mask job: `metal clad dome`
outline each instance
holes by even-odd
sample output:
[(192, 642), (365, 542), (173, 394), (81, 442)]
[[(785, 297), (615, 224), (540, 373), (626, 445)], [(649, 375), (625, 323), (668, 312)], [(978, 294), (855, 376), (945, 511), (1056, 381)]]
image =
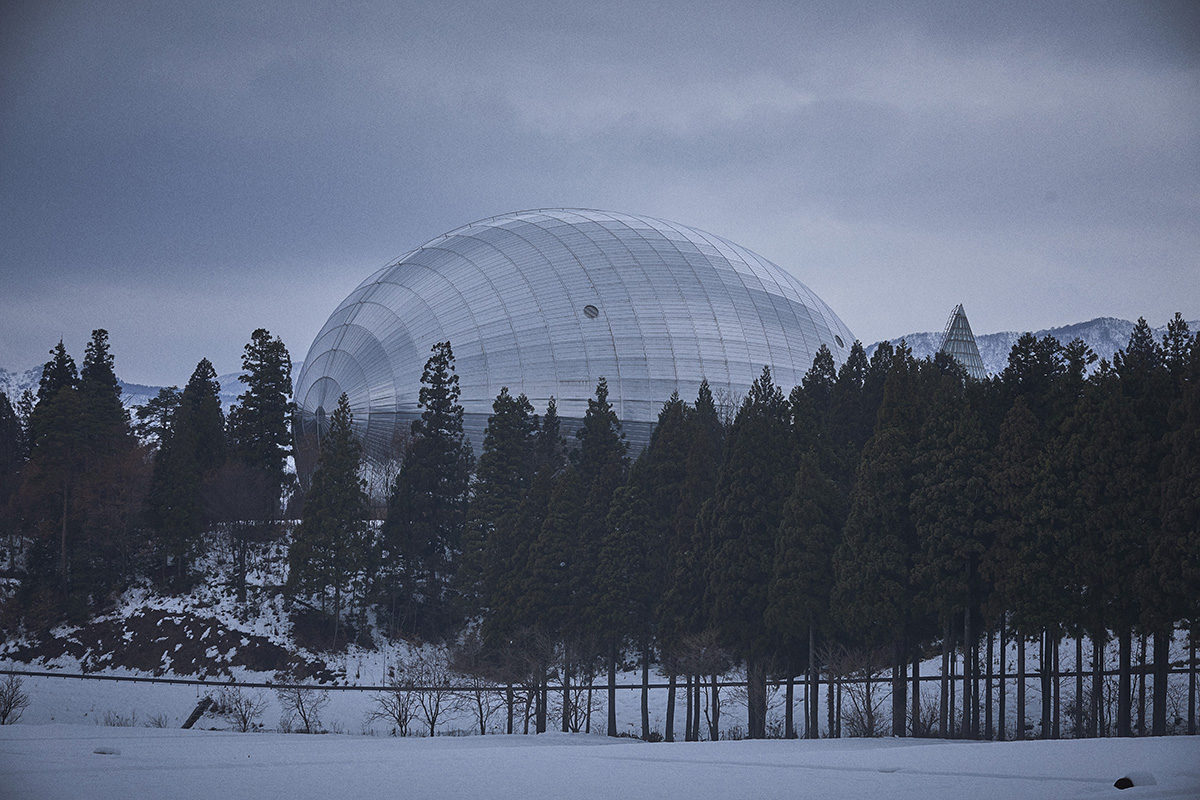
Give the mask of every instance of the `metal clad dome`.
[(435, 342), (452, 342), (468, 436), (479, 448), (493, 401), (502, 387), (527, 395), (540, 414), (554, 396), (566, 432), (581, 420), (600, 376), (608, 380), (610, 399), (635, 450), (646, 443), (661, 406), (675, 390), (690, 402), (705, 377), (718, 398), (741, 398), (766, 364), (784, 390), (800, 382), (821, 344), (827, 345), (840, 366), (854, 337), (833, 311), (801, 282), (767, 260), (727, 240), (693, 228), (642, 216), (590, 210), (561, 209), (518, 212), (475, 222), (441, 236), (370, 276), (337, 307), (314, 341), (297, 379), (295, 397), (300, 414), (298, 453), (302, 475), (314, 459), (311, 447), (322, 414), (332, 411), (342, 391), (347, 394), (369, 457), (385, 460), (418, 415), (419, 378)]

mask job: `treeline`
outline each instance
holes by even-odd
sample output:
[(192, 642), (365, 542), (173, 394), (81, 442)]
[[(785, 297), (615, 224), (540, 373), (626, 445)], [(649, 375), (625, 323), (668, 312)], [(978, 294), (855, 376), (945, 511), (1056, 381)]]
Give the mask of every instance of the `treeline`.
[[(978, 383), (948, 356), (918, 361), (905, 345), (881, 344), (869, 359), (857, 341), (840, 369), (824, 347), (801, 382), (786, 395), (765, 368), (734, 414), (721, 413), (706, 382), (695, 398), (668, 398), (647, 448), (632, 459), (602, 378), (576, 436), (566, 441), (553, 403), (539, 416), (526, 397), (498, 394), (477, 461), (466, 441), (451, 343), (436, 344), (421, 379), (420, 415), (396, 460), (384, 515), (374, 513), (349, 401), (343, 396), (322, 434), (319, 457), (290, 540), (287, 596), (326, 615), (331, 646), (372, 628), (413, 640), (458, 641), (458, 666), (500, 684), (535, 684), (537, 728), (547, 728), (550, 676), (562, 687), (562, 725), (574, 724), (578, 689), (608, 678), (608, 732), (616, 734), (614, 674), (633, 658), (647, 683), (654, 663), (669, 679), (665, 738), (699, 739), (706, 708), (710, 735), (719, 728), (716, 676), (739, 664), (745, 668), (750, 737), (766, 736), (768, 680), (787, 683), (785, 733), (815, 736), (820, 727), (816, 692), (806, 692), (801, 721), (793, 719), (793, 679), (837, 675), (834, 651), (869, 654), (870, 669), (892, 667), (892, 733), (1024, 736), (1024, 724), (1005, 732), (1005, 682), (999, 681), (1000, 714), (993, 729), (993, 682), (976, 668), (1015, 641), (1021, 665), (1031, 643), (1042, 657), (1042, 733), (1059, 730), (1056, 654), (1064, 637), (1075, 639), (1078, 665), (1091, 658), (1090, 696), (1079, 677), (1071, 713), (1075, 736), (1102, 732), (1103, 651), (1115, 640), (1119, 665), (1116, 731), (1131, 734), (1134, 638), (1152, 641), (1152, 732), (1166, 733), (1169, 645), (1177, 626), (1194, 628), (1200, 609), (1200, 339), (1177, 314), (1160, 341), (1142, 319), (1111, 363), (1099, 362), (1083, 342), (1021, 336), (1000, 376)], [(211, 363), (202, 361), (182, 392), (167, 388), (130, 418), (122, 407), (104, 331), (95, 331), (80, 371), (59, 343), (36, 393), (12, 407), (0, 398), (0, 502), (15, 588), (5, 605), (5, 626), (35, 628), (95, 612), (140, 575), (176, 591), (192, 586), (206, 531), (219, 530), (239, 556), (235, 587), (245, 601), (245, 553), (278, 534), (288, 484), (290, 361), (282, 342), (259, 329), (245, 349), (246, 390), (225, 420)], [(916, 665), (942, 650), (939, 718), (931, 722), (918, 701)], [(962, 684), (950, 685), (952, 652), (964, 650)], [(647, 691), (642, 689), (642, 733), (651, 736)], [(673, 730), (677, 701), (686, 709), (683, 736)], [(1015, 704), (1023, 721), (1025, 682), (1018, 680)], [(959, 685), (962, 720), (950, 713)]]
[[(810, 691), (799, 727), (792, 717), (792, 679), (806, 673), (814, 686), (834, 645), (883, 655), (893, 671), (893, 733), (954, 730), (951, 652), (965, 647), (960, 734), (994, 735), (992, 681), (980, 699), (980, 648), (994, 664), (994, 646), (1036, 644), (1042, 659), (1042, 732), (1058, 731), (1060, 700), (1050, 678), (1062, 638), (1075, 638), (1079, 665), (1087, 640), (1094, 671), (1089, 699), (1079, 678), (1073, 711), (1075, 736), (1103, 731), (1103, 649), (1115, 638), (1120, 663), (1116, 731), (1131, 734), (1133, 636), (1153, 640), (1152, 731), (1166, 733), (1168, 649), (1177, 624), (1194, 625), (1200, 601), (1200, 340), (1177, 314), (1160, 342), (1141, 319), (1124, 350), (1100, 364), (1084, 343), (1022, 336), (1001, 376), (977, 383), (949, 356), (917, 361), (906, 346), (881, 345), (869, 359), (858, 342), (840, 369), (823, 347), (800, 385), (785, 396), (765, 368), (730, 423), (723, 422), (706, 383), (694, 400), (667, 400), (649, 446), (632, 463), (602, 378), (574, 443), (564, 441), (553, 402), (540, 418), (525, 397), (499, 393), (476, 466), (464, 438), (450, 343), (437, 344), (422, 378), (421, 407), (378, 531), (366, 522), (368, 504), (349, 407), (344, 397), (331, 421), (292, 550), (292, 591), (332, 606), (334, 623), (352, 606), (364, 624), (369, 608), (392, 634), (441, 639), (477, 622), (484, 654), (473, 661), (499, 681), (529, 678), (539, 685), (538, 728), (546, 728), (546, 678), (553, 669), (563, 688), (563, 726), (571, 715), (571, 689), (607, 671), (609, 733), (616, 731), (613, 677), (626, 655), (635, 655), (646, 679), (655, 660), (670, 680), (666, 737), (672, 739), (677, 686), (685, 691), (687, 739), (700, 736), (701, 680), (741, 663), (746, 670), (750, 737), (765, 736), (768, 676), (788, 680), (785, 731), (817, 735), (819, 709)], [(935, 647), (943, 649), (940, 720), (926, 722), (906, 678)], [(1002, 681), (998, 735), (1006, 737)], [(644, 689), (642, 735), (651, 735)], [(1015, 699), (1024, 720), (1024, 681)]]
[(189, 565), (200, 554), (205, 532), (217, 527), (229, 537), (239, 570), (238, 591), (245, 599), (245, 551), (251, 542), (278, 534), (284, 486), (293, 478), (284, 471), (291, 448), (291, 362), (283, 342), (262, 329), (254, 331), (243, 356), (245, 390), (225, 418), (215, 371), (207, 359), (201, 360), (183, 390), (168, 386), (131, 416), (122, 401), (106, 330), (94, 330), (80, 369), (60, 341), (45, 366), (36, 394), (27, 390), (14, 406), (0, 393), (0, 529), (4, 534), (7, 585), (0, 628), (42, 631), (61, 621), (80, 621), (108, 607), (131, 583), (149, 574), (167, 590), (185, 591), (198, 577)]

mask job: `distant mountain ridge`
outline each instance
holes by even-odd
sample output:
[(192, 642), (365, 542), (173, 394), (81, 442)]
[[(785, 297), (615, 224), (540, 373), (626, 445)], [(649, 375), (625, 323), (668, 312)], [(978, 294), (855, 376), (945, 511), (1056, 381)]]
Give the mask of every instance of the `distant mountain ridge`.
[[(1136, 323), (1107, 316), (1091, 320), (1033, 332), (1039, 339), (1049, 334), (1065, 344), (1079, 337), (1101, 358), (1111, 362), (1114, 353), (1126, 346)], [(996, 375), (1006, 367), (1010, 350), (1023, 333), (1014, 331), (974, 335), (985, 366), (990, 375)], [(43, 366), (35, 366), (20, 373), (0, 367), (0, 391), (6, 394), (14, 405), (27, 387), (36, 393)], [(932, 357), (941, 345), (943, 331), (914, 332), (888, 340), (894, 345), (904, 340), (917, 358)], [(122, 391), (122, 401), (126, 408), (144, 404), (158, 393), (160, 387), (126, 383), (119, 380)], [(240, 373), (227, 373), (217, 377), (221, 387), (220, 398), (226, 413), (246, 387), (239, 381)], [(1166, 324), (1153, 328), (1156, 340), (1160, 340), (1166, 332)], [(1200, 320), (1188, 320), (1192, 333), (1200, 329)], [(293, 363), (292, 374), (297, 376), (303, 364)], [(867, 356), (871, 355), (881, 342), (867, 346)]]
[[(1126, 346), (1136, 323), (1111, 317), (1102, 317), (1088, 321), (1033, 332), (1037, 339), (1049, 335), (1065, 344), (1079, 337), (1102, 359), (1112, 361), (1114, 353)], [(987, 334), (975, 334), (975, 339), (985, 366), (990, 375), (999, 374), (1007, 365), (1009, 352), (1023, 333), (1012, 331)], [(940, 347), (943, 334), (940, 330), (907, 334), (887, 341), (894, 345), (903, 340), (918, 359), (933, 356)], [(1155, 338), (1160, 341), (1167, 329), (1165, 325), (1153, 328)], [(1188, 324), (1194, 334), (1200, 326), (1200, 321), (1189, 320)], [(877, 342), (867, 348), (868, 357), (881, 344)]]
[[(22, 372), (16, 372), (0, 367), (0, 391), (7, 395), (14, 408), (24, 389), (29, 389), (36, 394), (41, 378), (43, 366), (36, 366)], [(127, 409), (144, 404), (158, 393), (161, 387), (128, 383), (118, 378), (118, 383), (122, 391), (121, 399), (123, 404)], [(217, 377), (222, 390), (219, 395), (224, 411), (228, 412), (229, 407), (236, 402), (237, 397), (245, 390), (245, 386), (239, 380), (240, 373), (229, 373)]]

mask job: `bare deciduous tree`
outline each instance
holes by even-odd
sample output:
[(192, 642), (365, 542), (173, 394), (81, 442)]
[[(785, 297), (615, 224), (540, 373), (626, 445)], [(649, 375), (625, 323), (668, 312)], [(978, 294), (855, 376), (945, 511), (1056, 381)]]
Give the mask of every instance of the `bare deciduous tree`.
[(23, 712), (29, 705), (29, 694), (23, 691), (23, 682), (19, 676), (9, 674), (0, 683), (0, 725), (17, 723)]
[(252, 729), (267, 707), (267, 698), (261, 690), (251, 694), (235, 686), (221, 687), (209, 713), (220, 716), (241, 732), (246, 732)]
[(284, 711), (284, 718), (298, 720), (306, 734), (320, 730), (321, 723), (320, 714), (329, 701), (328, 691), (309, 687), (295, 682), (295, 677), (288, 673), (276, 673), (276, 680), (288, 685), (281, 686), (275, 690), (278, 699)]

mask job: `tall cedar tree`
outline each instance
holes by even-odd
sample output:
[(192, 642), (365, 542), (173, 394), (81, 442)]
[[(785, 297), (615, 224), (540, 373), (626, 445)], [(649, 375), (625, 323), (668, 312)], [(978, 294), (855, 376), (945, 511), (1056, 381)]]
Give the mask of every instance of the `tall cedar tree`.
[[(1132, 332), (1127, 347), (1114, 355), (1114, 370), (1120, 375), (1122, 392), (1139, 424), (1130, 453), (1131, 469), (1144, 491), (1129, 498), (1134, 507), (1129, 511), (1139, 522), (1145, 539), (1133, 590), (1141, 601), (1139, 625), (1153, 636), (1154, 689), (1152, 707), (1152, 732), (1156, 735), (1166, 734), (1168, 671), (1170, 667), (1170, 644), (1177, 618), (1178, 604), (1164, 587), (1163, 577), (1155, 566), (1153, 554), (1171, 534), (1162, 527), (1161, 509), (1172, 424), (1171, 409), (1181, 399), (1190, 339), (1187, 324), (1178, 312), (1171, 321), (1161, 343), (1156, 343), (1144, 319), (1140, 319)], [(1131, 718), (1119, 715), (1119, 726), (1125, 735), (1132, 735)], [(1129, 676), (1122, 658), (1122, 679), (1119, 699), (1124, 699)]]
[(544, 608), (530, 601), (529, 590), (540, 588), (531, 578), (531, 571), (537, 562), (534, 551), (566, 461), (566, 449), (562, 438), (555, 400), (551, 398), (535, 437), (532, 476), (528, 489), (519, 502), (512, 528), (515, 539), (502, 565), (496, 565), (493, 575), (495, 581), (490, 600), (490, 612), (484, 619), (485, 642), (492, 648), (502, 647), (523, 632), (536, 632), (540, 635), (550, 635), (551, 629), (541, 629)]
[(466, 518), (469, 483), (473, 465), (473, 452), (463, 433), (463, 408), (459, 403), (460, 391), (450, 342), (435, 343), (420, 380), (419, 403), (423, 413), (411, 426), (413, 437), (392, 490), (383, 532), (387, 551), (399, 562), (399, 596), (401, 616), (398, 622), (401, 630), (440, 639), (448, 634), (460, 610), (453, 594), (455, 569), (458, 563)]
[(284, 489), (287, 483), (286, 463), (292, 449), (290, 421), (295, 407), (291, 400), (291, 359), (283, 342), (264, 329), (256, 329), (244, 350), (240, 380), (247, 387), (230, 410), (227, 424), (229, 457), (226, 463), (207, 480), (204, 490), (205, 515), (224, 531), (234, 555), (235, 580), (238, 602), (245, 602), (247, 559), (252, 543), (266, 539), (278, 531), (278, 521), (282, 514)]
[[(1160, 733), (1166, 733), (1166, 693), (1157, 690), (1165, 688), (1169, 666), (1169, 648), (1174, 629), (1174, 620), (1169, 618), (1168, 607), (1162, 595), (1160, 579), (1152, 568), (1150, 554), (1162, 536), (1161, 519), (1162, 467), (1166, 452), (1170, 408), (1175, 397), (1176, 384), (1167, 366), (1165, 348), (1157, 342), (1144, 318), (1139, 318), (1126, 347), (1114, 354), (1113, 368), (1120, 379), (1120, 389), (1129, 414), (1126, 424), (1126, 449), (1121, 451), (1129, 481), (1122, 509), (1126, 518), (1132, 521), (1130, 529), (1114, 535), (1115, 556), (1132, 556), (1121, 572), (1121, 605), (1129, 612), (1136, 606), (1138, 617), (1133, 624), (1143, 624), (1153, 636), (1156, 691), (1153, 697), (1153, 728)], [(1118, 734), (1132, 736), (1132, 625), (1119, 631)], [(1129, 582), (1126, 570), (1132, 570), (1135, 579)]]
[[(660, 653), (670, 681), (668, 702), (673, 711), (674, 686), (678, 673), (693, 677), (708, 670), (704, 661), (705, 649), (693, 646), (710, 624), (704, 597), (707, 591), (707, 567), (710, 551), (709, 541), (697, 524), (701, 508), (713, 493), (722, 459), (725, 431), (707, 380), (702, 380), (694, 406), (683, 408), (686, 445), (684, 480), (679, 492), (679, 503), (673, 512), (665, 546), (666, 563), (664, 569), (665, 581), (656, 612), (656, 628)], [(687, 709), (691, 712), (685, 727), (685, 739), (691, 741), (699, 737), (700, 706), (697, 698), (694, 702), (692, 689), (699, 690), (698, 680), (688, 680)], [(670, 739), (674, 738), (673, 714), (668, 713), (665, 734)]]
[[(969, 652), (977, 641), (972, 626), (982, 599), (981, 561), (988, 547), (986, 496), (988, 443), (976, 411), (967, 403), (964, 371), (954, 363), (951, 369), (938, 370), (930, 408), (915, 449), (916, 483), (910, 505), (919, 547), (914, 559), (913, 580), (921, 610), (938, 618), (943, 630), (942, 708), (947, 708), (948, 688), (948, 661), (954, 637), (950, 635), (951, 626), (963, 621), (963, 641)], [(964, 730), (974, 734), (970, 704), (964, 701)], [(968, 669), (964, 670), (964, 700), (969, 697), (965, 686), (972, 677), (969, 666), (975, 662), (968, 657)], [(943, 368), (948, 364), (939, 353), (939, 363)], [(941, 730), (945, 733), (947, 720), (943, 716)]]
[[(904, 735), (906, 686), (903, 675), (913, 621), (914, 595), (911, 573), (917, 546), (916, 532), (909, 505), (915, 485), (914, 450), (922, 419), (920, 368), (903, 341), (893, 350), (875, 432), (863, 450), (842, 539), (834, 557), (835, 579), (833, 604), (848, 631), (875, 646), (893, 646), (893, 735)], [(872, 360), (872, 370), (880, 369)]]
[(700, 525), (711, 542), (709, 592), (712, 620), (726, 645), (745, 661), (748, 685), (748, 733), (751, 738), (766, 738), (766, 664), (771, 655), (771, 638), (764, 622), (776, 542), (783, 507), (793, 487), (794, 463), (792, 443), (789, 433), (790, 409), (780, 389), (774, 383), (767, 367), (754, 382), (730, 429), (724, 459), (714, 494), (700, 515)]
[(661, 594), (662, 577), (667, 567), (667, 548), (686, 481), (688, 441), (685, 405), (674, 392), (661, 411), (649, 445), (641, 454), (630, 470), (627, 482), (615, 492), (609, 516), (608, 529), (602, 541), (597, 576), (600, 605), (612, 615), (611, 626), (623, 630), (641, 655), (643, 677), (642, 696), (642, 738), (649, 738), (648, 673), (657, 627), (657, 612)]
[(496, 607), (500, 584), (514, 568), (512, 560), (517, 550), (517, 541), (521, 536), (519, 510), (534, 478), (539, 420), (525, 394), (513, 397), (504, 386), (493, 403), (493, 413), (489, 418), (469, 505), (462, 563), (459, 570), (460, 591), (471, 613), (482, 611), (485, 615)]
[(110, 591), (120, 588), (133, 572), (134, 516), (140, 497), (139, 465), (108, 347), (107, 331), (94, 330), (86, 352), (82, 377), (76, 375), (74, 363), (60, 341), (43, 371), (37, 405), (30, 414), (30, 429), (33, 446), (18, 501), (35, 542), (27, 562), (31, 573), (26, 595), (46, 593), (50, 576), (56, 576), (59, 609), (77, 617), (91, 605), (103, 603)]
[(182, 392), (179, 407), (173, 417), (171, 428), (155, 456), (147, 514), (151, 526), (157, 533), (164, 569), (170, 561), (174, 561), (174, 577), (181, 580), (187, 576), (188, 562), (199, 545), (206, 520), (202, 495), (205, 483), (226, 461), (224, 416), (219, 399), (220, 386), (213, 366), (207, 359), (201, 359)]
[(371, 537), (367, 521), (368, 501), (365, 481), (358, 477), (362, 448), (353, 431), (353, 419), (347, 395), (343, 393), (332, 416), (304, 504), (302, 518), (294, 533), (289, 551), (289, 573), (287, 586), (288, 594), (319, 598), (323, 608), (331, 592), (332, 610), (332, 646), (336, 647), (340, 629), (344, 597), (356, 589), (365, 590), (362, 577), (369, 560)]
[[(796, 470), (791, 491), (784, 506), (775, 543), (775, 556), (769, 589), (765, 622), (788, 656), (788, 690), (792, 688), (791, 678), (796, 672), (802, 656), (807, 655), (810, 680), (815, 679), (815, 654), (818, 631), (822, 637), (833, 633), (830, 616), (829, 597), (833, 587), (833, 554), (840, 540), (846, 514), (846, 496), (829, 474), (836, 457), (829, 439), (826, 418), (817, 414), (812, 398), (814, 388), (819, 395), (829, 383), (826, 379), (814, 382), (811, 370), (801, 387), (791, 392), (792, 428), (796, 451)], [(807, 703), (806, 728), (808, 735), (816, 738), (815, 704)], [(789, 693), (785, 723), (785, 734), (792, 738), (795, 734)]]
[[(566, 652), (564, 657), (568, 671), (590, 659), (602, 642), (606, 648), (610, 678), (614, 675), (619, 639), (622, 632), (598, 587), (596, 572), (614, 493), (626, 480), (628, 469), (627, 444), (614, 409), (608, 399), (607, 380), (601, 376), (576, 436), (580, 444), (571, 466), (557, 485), (532, 554), (529, 577), (533, 583), (546, 582), (549, 595), (542, 603), (543, 610), (560, 603), (551, 614), (561, 621), (556, 627)], [(610, 686), (608, 734), (615, 736), (615, 698)]]
[[(1192, 338), (1187, 365), (1173, 368), (1180, 380), (1179, 397), (1172, 410), (1173, 431), (1166, 438), (1169, 449), (1165, 457), (1161, 515), (1163, 536), (1155, 543), (1151, 557), (1153, 570), (1159, 576), (1165, 616), (1190, 622), (1191, 640), (1196, 642), (1197, 625), (1200, 620), (1200, 594), (1195, 589), (1200, 583), (1200, 332)], [(1155, 734), (1160, 732), (1156, 709), (1153, 725)]]
[(292, 391), (291, 358), (281, 339), (260, 328), (254, 331), (244, 350), (240, 380), (246, 387), (229, 414), (230, 458), (264, 475), (262, 507), (254, 519), (271, 520), (279, 516), (281, 494), (286, 481), (286, 461), (292, 452), (291, 421), (295, 407), (290, 399)]
[(82, 412), (76, 364), (61, 340), (51, 352), (52, 358), (44, 365), (37, 395), (37, 402), (30, 417), (30, 462), (26, 479), (23, 484), (21, 502), (26, 519), (36, 526), (33, 531), (34, 547), (28, 560), (32, 576), (46, 577), (56, 573), (59, 593), (58, 600), (65, 607), (70, 591), (69, 557), (73, 493), (86, 468), (83, 437), (78, 425)]
[(88, 519), (75, 554), (76, 570), (92, 596), (102, 595), (104, 590), (121, 586), (133, 577), (133, 555), (137, 545), (136, 513), (143, 499), (144, 483), (142, 479), (144, 459), (136, 451), (136, 440), (131, 431), (129, 416), (121, 401), (121, 389), (114, 370), (114, 359), (110, 352), (107, 331), (99, 329), (92, 332), (80, 373), (81, 424), (90, 462), (80, 498), (87, 510)]

